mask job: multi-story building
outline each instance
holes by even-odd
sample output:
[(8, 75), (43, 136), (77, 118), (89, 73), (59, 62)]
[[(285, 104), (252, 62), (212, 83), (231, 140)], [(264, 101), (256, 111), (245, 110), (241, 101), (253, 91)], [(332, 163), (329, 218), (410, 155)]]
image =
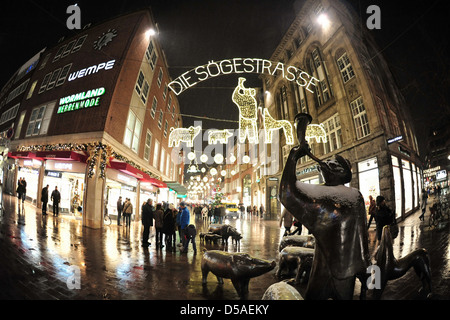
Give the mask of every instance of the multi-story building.
[[(321, 159), (327, 159), (339, 154), (351, 161), (353, 176), (350, 186), (360, 190), (367, 204), (370, 196), (384, 195), (388, 204), (395, 210), (397, 218), (404, 217), (410, 213), (418, 206), (422, 177), (418, 146), (408, 108), (385, 61), (367, 29), (361, 26), (359, 18), (352, 8), (342, 1), (318, 0), (307, 0), (300, 2), (299, 12), (271, 57), (271, 61), (282, 62), (286, 65), (293, 66), (315, 78), (311, 92), (306, 87), (287, 80), (280, 72), (274, 76), (266, 75), (261, 76), (266, 94), (265, 99), (265, 107), (278, 119), (285, 119), (293, 122), (295, 115), (301, 112), (309, 113), (313, 119), (313, 124), (323, 124), (327, 139), (326, 143), (311, 141), (310, 145), (314, 154)], [(298, 179), (304, 182), (315, 183), (324, 182), (316, 168), (317, 164), (311, 159), (302, 157), (297, 169)], [(280, 180), (283, 166), (277, 173), (268, 177), (274, 181), (271, 185), (267, 185), (266, 204), (270, 203), (269, 196)], [(293, 145), (286, 145), (285, 136), (281, 136), (280, 151), (283, 165)], [(279, 205), (275, 210), (280, 211)]]
[(134, 213), (139, 216), (141, 203), (148, 198), (176, 203), (176, 192), (183, 182), (183, 165), (172, 152), (168, 142), (170, 128), (183, 126), (178, 101), (167, 85), (171, 81), (165, 56), (158, 40), (158, 30), (150, 10), (143, 10), (119, 16), (99, 24), (86, 27), (75, 35), (61, 39), (57, 44), (42, 51), (33, 63), (34, 72), (4, 89), (1, 113), (9, 112), (0, 126), (1, 131), (9, 131), (8, 159), (5, 163), (5, 191), (14, 193), (18, 178), (25, 177), (27, 184), (27, 199), (40, 206), (41, 189), (48, 184), (51, 192), (57, 185), (62, 197), (61, 206), (63, 212), (76, 212), (78, 205), (82, 207), (83, 225), (96, 228), (101, 227), (105, 210), (114, 216), (118, 197), (130, 198), (134, 208)]
[(449, 117), (443, 117), (440, 121), (436, 121), (431, 128), (428, 140), (428, 149), (429, 151), (426, 157), (426, 168), (424, 171), (424, 186), (428, 188), (433, 188), (439, 186), (443, 191), (441, 194), (450, 192), (448, 191), (449, 184), (449, 178), (448, 173), (450, 169), (450, 130), (448, 125)]

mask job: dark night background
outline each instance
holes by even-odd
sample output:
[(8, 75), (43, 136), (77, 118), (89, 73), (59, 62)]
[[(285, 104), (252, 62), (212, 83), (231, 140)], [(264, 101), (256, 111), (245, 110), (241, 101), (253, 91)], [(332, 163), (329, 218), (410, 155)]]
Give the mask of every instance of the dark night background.
[[(96, 23), (122, 13), (150, 5), (160, 30), (159, 37), (166, 55), (173, 79), (196, 66), (206, 64), (211, 60), (217, 61), (235, 57), (247, 57), (269, 59), (287, 29), (295, 17), (294, 0), (237, 0), (217, 1), (211, 0), (113, 1), (39, 1), (35, 0), (21, 1), (1, 1), (0, 8), (1, 88), (21, 65), (46, 46), (53, 46), (60, 37), (77, 32), (66, 29), (66, 21), (69, 16), (66, 12), (67, 6), (77, 3), (81, 10), (82, 26), (89, 22)], [(448, 44), (449, 40), (448, 3), (444, 0), (417, 1), (347, 0), (360, 16), (361, 27), (366, 29), (366, 20), (371, 15), (366, 13), (366, 8), (373, 3), (381, 8), (381, 30), (372, 30), (381, 52), (385, 57), (411, 110), (423, 159), (427, 150), (426, 138), (432, 125), (444, 120), (448, 123), (450, 111), (449, 102), (449, 59)], [(238, 113), (230, 97), (238, 76), (232, 75), (203, 82), (181, 94), (179, 99), (185, 127), (200, 119), (191, 116), (197, 116), (218, 119), (203, 121), (203, 128), (237, 128), (237, 124), (219, 120), (238, 120)], [(255, 75), (247, 75), (247, 86), (262, 86)]]

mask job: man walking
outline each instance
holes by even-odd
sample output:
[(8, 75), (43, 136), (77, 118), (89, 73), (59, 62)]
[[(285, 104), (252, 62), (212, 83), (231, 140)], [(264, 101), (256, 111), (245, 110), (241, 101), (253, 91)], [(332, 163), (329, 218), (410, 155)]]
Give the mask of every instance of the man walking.
[(117, 202), (117, 209), (118, 215), (117, 222), (119, 226), (121, 225), (120, 220), (121, 222), (121, 218), (123, 207), (122, 198), (120, 195)]
[(41, 199), (42, 205), (42, 215), (47, 215), (47, 211), (48, 197), (48, 189), (49, 185), (45, 185), (47, 186), (42, 189)]
[(59, 204), (61, 197), (60, 193), (57, 188), (57, 186), (55, 186), (55, 188), (52, 193), (51, 195), (51, 199), (53, 203), (53, 216), (58, 216), (59, 214)]
[(182, 242), (182, 251), (186, 246), (186, 244), (188, 239), (186, 239), (187, 226), (189, 225), (190, 219), (190, 213), (187, 207), (186, 206), (185, 202), (181, 202), (180, 205), (180, 226)]

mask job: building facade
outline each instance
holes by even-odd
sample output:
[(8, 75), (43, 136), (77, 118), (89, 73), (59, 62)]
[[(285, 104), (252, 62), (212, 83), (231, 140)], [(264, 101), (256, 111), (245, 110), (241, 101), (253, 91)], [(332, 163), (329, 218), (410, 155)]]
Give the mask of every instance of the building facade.
[[(117, 197), (130, 198), (137, 218), (143, 201), (149, 198), (159, 201), (176, 202), (177, 191), (182, 190), (183, 165), (169, 147), (168, 140), (170, 129), (183, 126), (178, 101), (167, 85), (171, 82), (164, 53), (158, 41), (158, 31), (150, 10), (144, 10), (122, 15), (97, 25), (87, 26), (75, 35), (60, 40), (56, 45), (42, 51), (34, 63), (30, 74), (6, 88), (0, 99), (2, 114), (17, 106), (17, 110), (5, 117), (0, 130), (9, 133), (4, 144), (4, 158), (7, 150), (8, 158), (4, 162), (4, 187), (6, 192), (14, 193), (18, 178), (25, 177), (27, 184), (27, 199), (40, 207), (41, 189), (48, 184), (51, 192), (57, 185), (62, 197), (61, 208), (63, 212), (77, 212), (78, 205), (82, 207), (83, 225), (95, 228), (102, 227), (103, 213), (116, 214)], [(8, 98), (14, 92), (22, 92), (13, 99)]]
[[(418, 207), (422, 180), (421, 164), (417, 142), (408, 108), (385, 61), (367, 29), (360, 26), (360, 21), (354, 10), (341, 1), (315, 0), (301, 1), (298, 14), (271, 57), (271, 61), (282, 62), (286, 65), (294, 66), (315, 78), (312, 92), (294, 82), (287, 81), (280, 72), (274, 76), (262, 75), (265, 97), (265, 107), (278, 119), (286, 119), (293, 123), (295, 115), (301, 112), (308, 113), (312, 116), (314, 125), (322, 124), (326, 134), (327, 141), (311, 139), (310, 144), (313, 154), (323, 160), (330, 158), (338, 154), (350, 160), (353, 174), (350, 186), (359, 189), (368, 205), (369, 195), (375, 197), (381, 195), (385, 197), (389, 206), (394, 209), (397, 218), (403, 218)], [(317, 169), (317, 163), (307, 157), (299, 161), (297, 169), (298, 180), (309, 183), (323, 183), (322, 179)], [(266, 180), (279, 181), (285, 161), (292, 146), (286, 144), (285, 137), (280, 135), (280, 156), (282, 164), (276, 174), (268, 176)], [(280, 204), (274, 207), (269, 196), (278, 186), (277, 182), (266, 186), (266, 207), (270, 209), (280, 211)]]

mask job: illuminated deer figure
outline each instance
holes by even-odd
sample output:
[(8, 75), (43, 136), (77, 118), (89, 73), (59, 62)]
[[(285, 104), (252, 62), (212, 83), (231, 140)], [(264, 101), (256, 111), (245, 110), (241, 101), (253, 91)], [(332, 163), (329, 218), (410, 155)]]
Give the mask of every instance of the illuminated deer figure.
[(286, 144), (290, 145), (294, 144), (293, 130), (290, 122), (286, 120), (275, 120), (269, 113), (268, 109), (266, 107), (264, 110), (264, 123), (265, 139), (265, 143), (272, 143), (272, 135), (274, 130), (283, 129), (286, 139)]
[(257, 116), (257, 102), (255, 98), (256, 94), (256, 90), (252, 88), (245, 88), (244, 86), (245, 78), (239, 78), (239, 82), (233, 93), (232, 97), (232, 101), (236, 104), (239, 109), (239, 139), (240, 143), (244, 143), (247, 136), (250, 143), (258, 143)]

